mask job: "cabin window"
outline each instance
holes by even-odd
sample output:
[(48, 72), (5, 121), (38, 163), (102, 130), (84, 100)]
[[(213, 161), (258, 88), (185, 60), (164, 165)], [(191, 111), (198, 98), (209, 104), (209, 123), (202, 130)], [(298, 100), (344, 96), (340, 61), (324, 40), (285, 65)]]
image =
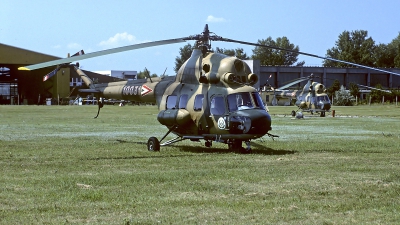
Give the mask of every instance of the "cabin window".
[(179, 109), (186, 109), (186, 107), (188, 99), (188, 95), (184, 94), (185, 95), (181, 95), (179, 101)]
[(211, 99), (210, 109), (210, 113), (213, 115), (218, 115), (216, 116), (224, 115), (225, 113), (225, 102), (223, 97), (221, 96), (216, 96)]
[(167, 101), (166, 108), (169, 109), (174, 109), (176, 108), (177, 96), (175, 95), (170, 95), (167, 97)]
[(195, 96), (194, 106), (194, 110), (197, 111), (201, 111), (202, 109), (204, 96), (203, 94), (199, 94)]

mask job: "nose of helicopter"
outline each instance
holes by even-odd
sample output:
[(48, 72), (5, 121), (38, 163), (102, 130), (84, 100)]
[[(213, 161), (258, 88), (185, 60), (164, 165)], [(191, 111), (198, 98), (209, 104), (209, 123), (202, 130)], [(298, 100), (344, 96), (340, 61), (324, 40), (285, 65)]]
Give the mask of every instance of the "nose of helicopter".
[(271, 118), (269, 114), (264, 110), (256, 110), (253, 112), (249, 112), (252, 114), (250, 115), (251, 121), (251, 127), (249, 131), (247, 132), (250, 134), (265, 134), (272, 129), (271, 126)]
[(231, 122), (235, 122), (242, 125), (234, 126), (234, 130), (236, 130), (240, 132), (241, 133), (252, 134), (261, 135), (261, 136), (266, 134), (267, 133), (272, 129), (271, 126), (271, 118), (267, 111), (263, 110), (246, 110), (239, 112), (231, 118)]

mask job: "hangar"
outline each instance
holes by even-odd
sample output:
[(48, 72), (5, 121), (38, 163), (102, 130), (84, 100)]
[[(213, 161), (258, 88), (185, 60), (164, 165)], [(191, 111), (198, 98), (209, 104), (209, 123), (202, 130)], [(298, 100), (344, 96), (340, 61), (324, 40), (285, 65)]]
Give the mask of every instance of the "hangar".
[[(18, 70), (19, 67), (40, 63), (53, 60), (60, 59), (59, 57), (49, 55), (3, 44), (0, 43), (0, 104), (44, 104), (47, 98), (55, 99), (62, 98), (66, 99), (77, 95), (82, 83), (81, 79), (76, 72), (68, 67), (60, 69), (57, 74), (45, 82), (43, 82), (43, 76), (54, 70), (54, 67), (38, 69), (30, 71)], [(111, 77), (87, 71), (83, 71), (90, 77), (99, 83), (117, 81), (122, 80), (119, 78)]]

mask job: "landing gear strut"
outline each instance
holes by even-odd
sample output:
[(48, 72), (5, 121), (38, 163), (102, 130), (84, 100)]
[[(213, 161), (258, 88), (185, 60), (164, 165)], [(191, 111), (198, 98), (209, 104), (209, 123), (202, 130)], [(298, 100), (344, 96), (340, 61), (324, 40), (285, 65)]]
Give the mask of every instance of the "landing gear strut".
[(250, 141), (245, 141), (245, 142), (247, 146), (248, 147), (244, 148), (242, 146), (242, 141), (240, 140), (229, 140), (228, 143), (228, 149), (234, 151), (238, 151), (243, 154), (248, 154), (252, 153), (251, 147), (250, 145)]
[(161, 144), (159, 143), (163, 141), (165, 137), (169, 135), (176, 127), (172, 126), (173, 127), (170, 127), (167, 133), (162, 137), (160, 141), (155, 137), (150, 137), (147, 143), (148, 150), (151, 151), (158, 151), (160, 150), (160, 146), (164, 146), (168, 145), (181, 141), (185, 139), (184, 137), (179, 136), (171, 140), (165, 142)]

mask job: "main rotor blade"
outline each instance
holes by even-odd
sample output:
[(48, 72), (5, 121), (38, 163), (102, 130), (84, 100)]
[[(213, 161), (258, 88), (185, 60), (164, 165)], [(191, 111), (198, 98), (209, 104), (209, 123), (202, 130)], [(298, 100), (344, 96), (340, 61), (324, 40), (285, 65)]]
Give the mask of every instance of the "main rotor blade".
[(313, 54), (283, 48), (255, 43), (240, 41), (231, 39), (223, 38), (222, 37), (218, 40), (223, 41), (237, 43), (248, 45), (252, 45), (253, 46), (270, 48), (279, 50), (286, 51), (308, 56), (322, 59), (327, 60), (334, 61), (351, 65), (364, 68), (373, 70), (386, 73), (392, 74), (400, 76), (400, 74), (398, 73), (393, 72), (376, 68), (362, 65), (341, 60), (340, 60), (333, 58), (320, 56)]
[(282, 90), (294, 85), (301, 82), (305, 81), (309, 79), (308, 77), (301, 77), (303, 78), (299, 78), (294, 81), (287, 84), (278, 88), (275, 89), (277, 90)]
[(359, 84), (355, 84), (361, 87), (371, 89), (380, 91), (390, 93), (390, 91), (389, 90), (385, 90), (372, 87)]
[(101, 56), (116, 53), (132, 50), (163, 45), (173, 44), (176, 43), (185, 42), (182, 37), (177, 39), (171, 39), (144, 43), (132, 45), (121, 47), (105, 50), (90, 53), (82, 55), (56, 60), (46, 62), (18, 68), (20, 70), (33, 70), (37, 69), (51, 66), (56, 65), (68, 63), (85, 59)]

